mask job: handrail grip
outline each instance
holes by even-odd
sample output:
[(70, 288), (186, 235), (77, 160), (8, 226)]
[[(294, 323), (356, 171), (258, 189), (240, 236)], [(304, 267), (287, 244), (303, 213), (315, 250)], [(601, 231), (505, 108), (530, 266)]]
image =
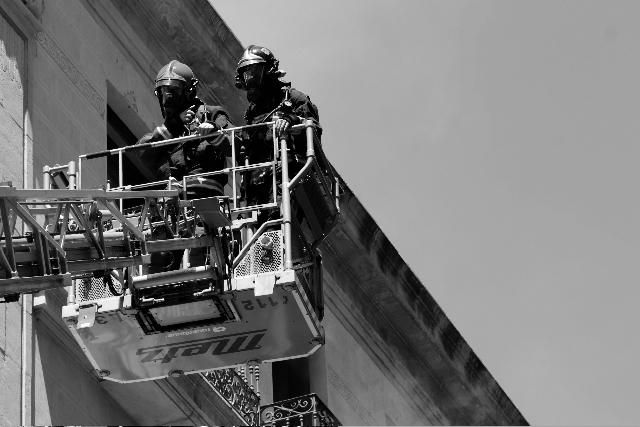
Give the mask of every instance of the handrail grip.
[(307, 157), (305, 165), (303, 167), (289, 183), (289, 189), (295, 186), (300, 179), (307, 173), (310, 168), (312, 163), (315, 158), (315, 151), (313, 137), (313, 129), (315, 126), (313, 120), (306, 119), (304, 124), (306, 128), (307, 151), (306, 154)]

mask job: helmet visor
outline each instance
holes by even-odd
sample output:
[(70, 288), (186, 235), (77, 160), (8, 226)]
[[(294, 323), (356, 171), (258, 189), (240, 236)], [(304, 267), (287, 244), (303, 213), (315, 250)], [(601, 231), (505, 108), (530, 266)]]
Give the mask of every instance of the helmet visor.
[(183, 80), (175, 79), (164, 78), (155, 81), (155, 88), (158, 89), (161, 87), (165, 86), (180, 87), (184, 87), (188, 84)]
[(171, 97), (179, 97), (183, 95), (184, 95), (185, 90), (183, 85), (163, 85), (158, 88), (159, 93), (164, 97), (164, 96)]
[(165, 85), (157, 88), (157, 92), (159, 96), (161, 104), (166, 111), (179, 110), (185, 107), (187, 100), (185, 89), (184, 85), (173, 86), (175, 85)]
[(244, 84), (247, 89), (255, 89), (261, 86), (265, 69), (265, 63), (255, 63), (242, 68), (240, 71)]

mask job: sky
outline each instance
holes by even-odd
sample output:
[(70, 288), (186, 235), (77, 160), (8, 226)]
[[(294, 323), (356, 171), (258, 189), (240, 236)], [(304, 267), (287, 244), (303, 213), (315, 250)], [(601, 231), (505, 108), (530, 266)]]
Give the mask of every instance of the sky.
[(295, 87), (307, 93), (319, 107), (325, 152), (370, 214), (528, 421), (536, 425), (639, 425), (640, 341), (639, 221), (640, 103), (640, 1), (564, 1), (296, 0), (210, 0), (242, 44), (262, 44), (273, 50)]

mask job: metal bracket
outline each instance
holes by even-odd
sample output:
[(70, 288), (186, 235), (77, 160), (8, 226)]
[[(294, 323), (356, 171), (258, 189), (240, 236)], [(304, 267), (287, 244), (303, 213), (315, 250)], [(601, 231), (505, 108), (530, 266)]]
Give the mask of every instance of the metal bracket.
[(162, 303), (166, 300), (163, 298), (147, 298), (143, 297), (139, 299), (142, 304), (151, 304)]
[(255, 297), (269, 295), (273, 294), (273, 290), (276, 280), (275, 273), (269, 273), (265, 274), (260, 274), (255, 277), (254, 282), (255, 286), (254, 289), (254, 293)]
[(79, 307), (78, 321), (77, 325), (77, 329), (85, 328), (89, 328), (93, 326), (95, 322), (95, 318), (98, 308), (97, 304), (88, 305)]

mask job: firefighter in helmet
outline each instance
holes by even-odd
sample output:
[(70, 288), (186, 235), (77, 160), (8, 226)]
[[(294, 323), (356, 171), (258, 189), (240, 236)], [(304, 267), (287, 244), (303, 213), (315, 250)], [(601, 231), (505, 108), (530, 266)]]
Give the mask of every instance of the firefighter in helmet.
[[(190, 67), (176, 60), (172, 60), (161, 68), (156, 77), (154, 92), (159, 102), (164, 122), (150, 133), (145, 135), (137, 142), (138, 144), (165, 140), (193, 134), (205, 135), (229, 125), (228, 115), (222, 107), (206, 105), (196, 96), (196, 88), (198, 81)], [(172, 177), (181, 180), (183, 176), (224, 169), (230, 148), (227, 136), (218, 135), (206, 140), (191, 141), (179, 144), (144, 150), (143, 158), (157, 174), (156, 179), (160, 180)], [(227, 174), (200, 178), (193, 182), (187, 182), (187, 198), (198, 198), (224, 195), (224, 187), (228, 180)]]
[[(290, 83), (283, 81), (285, 72), (279, 69), (279, 62), (268, 48), (256, 45), (250, 45), (244, 51), (237, 65), (235, 80), (236, 87), (245, 91), (249, 105), (245, 113), (246, 124), (255, 124), (264, 122), (275, 121), (276, 135), (279, 137), (288, 133), (289, 128), (305, 119), (319, 120), (318, 110), (307, 95), (291, 87)], [(258, 163), (272, 160), (273, 152), (272, 131), (263, 127), (247, 130), (243, 137), (244, 152), (250, 163)], [(246, 198), (249, 205), (263, 204), (273, 200), (271, 168), (250, 171), (246, 179)], [(289, 170), (292, 175), (298, 171), (306, 151), (306, 141), (304, 133), (292, 136), (289, 140), (292, 145)]]

